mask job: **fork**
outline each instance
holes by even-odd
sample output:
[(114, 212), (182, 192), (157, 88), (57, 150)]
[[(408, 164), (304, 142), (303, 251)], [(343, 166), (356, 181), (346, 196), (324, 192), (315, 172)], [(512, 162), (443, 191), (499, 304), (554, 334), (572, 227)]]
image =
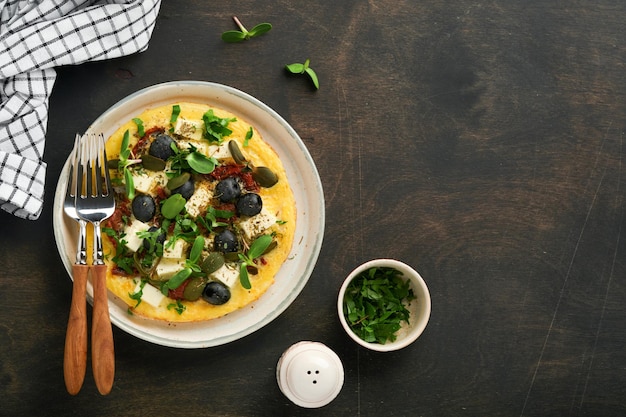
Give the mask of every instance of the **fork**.
[(80, 390), (83, 384), (86, 370), (87, 348), (87, 337), (86, 286), (89, 267), (86, 262), (86, 221), (78, 216), (75, 206), (75, 197), (77, 193), (77, 175), (78, 153), (80, 135), (76, 135), (74, 146), (69, 159), (69, 168), (66, 193), (64, 200), (64, 211), (67, 216), (78, 222), (79, 228), (79, 235), (75, 263), (72, 267), (73, 284), (71, 304), (66, 335), (64, 355), (64, 377), (67, 391), (72, 395), (76, 395)]
[(91, 223), (94, 229), (93, 259), (91, 268), (93, 285), (93, 311), (91, 340), (92, 338), (92, 363), (94, 378), (98, 391), (103, 395), (110, 393), (113, 383), (115, 368), (113, 336), (109, 314), (106, 281), (106, 267), (103, 258), (102, 240), (100, 226), (102, 221), (111, 216), (115, 209), (115, 202), (108, 169), (104, 138), (102, 134), (84, 135), (80, 140), (80, 146), (78, 170), (78, 177), (81, 181), (80, 193), (76, 194), (75, 200), (77, 213), (80, 218)]

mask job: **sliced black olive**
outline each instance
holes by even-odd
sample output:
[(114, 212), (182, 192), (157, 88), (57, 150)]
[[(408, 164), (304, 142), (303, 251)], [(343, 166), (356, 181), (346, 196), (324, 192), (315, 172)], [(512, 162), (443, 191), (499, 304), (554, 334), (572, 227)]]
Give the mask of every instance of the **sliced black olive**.
[(228, 287), (222, 283), (217, 281), (210, 281), (204, 288), (202, 295), (203, 300), (213, 305), (220, 305), (224, 304), (230, 300), (231, 295), (230, 291)]
[(236, 203), (236, 207), (238, 212), (242, 215), (247, 216), (254, 216), (261, 212), (263, 204), (262, 199), (258, 194), (254, 193), (246, 193), (239, 198)]
[[(166, 237), (166, 233), (162, 230), (155, 238), (154, 240), (150, 238), (144, 238), (143, 243), (144, 248), (148, 251), (156, 249), (151, 246), (158, 243), (163, 244), (164, 244)], [(153, 233), (154, 233), (160, 230), (160, 228), (156, 226), (151, 226), (148, 230), (148, 232)]]
[(222, 180), (216, 185), (215, 190), (215, 195), (222, 203), (230, 202), (237, 198), (241, 195), (241, 188), (236, 178), (232, 177), (229, 177)]
[(153, 156), (160, 159), (165, 160), (174, 155), (174, 151), (170, 146), (175, 143), (174, 139), (170, 136), (164, 133), (160, 133), (155, 137), (150, 146), (148, 153)]
[(146, 222), (153, 218), (156, 212), (156, 206), (155, 202), (151, 196), (144, 194), (139, 194), (133, 199), (132, 204), (132, 213), (139, 221)]
[(172, 194), (179, 194), (187, 200), (189, 200), (193, 194), (195, 189), (193, 179), (190, 179), (187, 181), (179, 187), (176, 188), (172, 190)]
[(230, 230), (226, 229), (215, 236), (214, 241), (214, 250), (224, 253), (235, 252), (238, 250), (238, 243), (236, 235)]

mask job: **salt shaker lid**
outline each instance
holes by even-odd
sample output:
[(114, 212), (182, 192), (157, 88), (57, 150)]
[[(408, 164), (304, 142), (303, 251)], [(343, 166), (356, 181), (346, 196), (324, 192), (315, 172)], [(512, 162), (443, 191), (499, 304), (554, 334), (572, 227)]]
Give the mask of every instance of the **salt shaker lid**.
[(302, 341), (293, 345), (284, 352), (277, 364), (277, 382), (284, 395), (294, 403), (299, 406), (307, 408), (317, 408), (328, 404), (338, 395), (342, 388), (344, 380), (344, 370), (340, 359), (335, 352), (320, 342)]

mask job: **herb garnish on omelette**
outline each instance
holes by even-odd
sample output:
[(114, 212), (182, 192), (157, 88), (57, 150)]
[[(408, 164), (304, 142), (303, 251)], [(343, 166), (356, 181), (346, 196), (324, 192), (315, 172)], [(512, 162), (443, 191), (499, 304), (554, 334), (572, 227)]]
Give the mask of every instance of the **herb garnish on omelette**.
[(108, 238), (104, 242), (108, 268), (107, 287), (129, 306), (129, 312), (150, 318), (178, 322), (207, 320), (219, 317), (246, 306), (262, 295), (274, 283), (274, 277), (289, 254), (293, 240), (296, 218), (295, 200), (280, 159), (255, 128), (244, 120), (224, 110), (199, 103), (178, 103), (148, 110), (119, 128), (107, 141), (109, 167), (116, 190), (116, 210), (103, 229)]

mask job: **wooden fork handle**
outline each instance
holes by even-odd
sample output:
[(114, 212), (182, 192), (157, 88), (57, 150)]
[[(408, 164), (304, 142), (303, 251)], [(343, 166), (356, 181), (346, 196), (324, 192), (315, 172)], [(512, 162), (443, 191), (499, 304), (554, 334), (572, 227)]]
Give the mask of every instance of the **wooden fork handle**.
[(106, 265), (92, 265), (92, 276), (94, 295), (92, 325), (92, 364), (94, 377), (97, 388), (101, 395), (105, 395), (109, 394), (112, 388), (115, 371), (114, 347), (112, 329), (108, 307), (108, 302), (106, 282)]
[(88, 341), (87, 336), (86, 291), (87, 278), (89, 266), (85, 265), (73, 265), (73, 283), (72, 296), (65, 342), (64, 359), (64, 377), (67, 391), (72, 395), (76, 395), (80, 390), (83, 384), (86, 370), (87, 348)]

